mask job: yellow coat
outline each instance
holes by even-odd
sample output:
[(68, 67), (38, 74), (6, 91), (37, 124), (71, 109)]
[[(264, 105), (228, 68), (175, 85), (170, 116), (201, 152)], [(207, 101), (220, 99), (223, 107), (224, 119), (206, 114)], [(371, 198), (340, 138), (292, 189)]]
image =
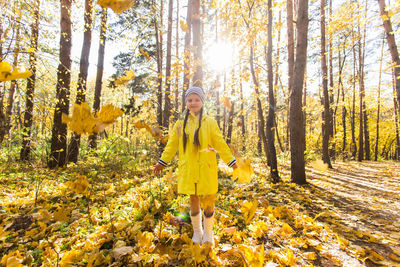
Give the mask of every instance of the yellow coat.
[(160, 159), (159, 163), (165, 166), (174, 156), (179, 149), (178, 172), (178, 194), (201, 195), (215, 194), (218, 190), (218, 170), (216, 156), (217, 151), (223, 161), (231, 167), (236, 163), (236, 161), (224, 139), (215, 119), (203, 114), (202, 121), (199, 133), (200, 148), (198, 150), (193, 143), (194, 132), (198, 127), (199, 116), (195, 117), (190, 113), (187, 122), (185, 131), (188, 135), (186, 147), (186, 151), (183, 150), (183, 120), (178, 120), (172, 129), (169, 136), (168, 142)]

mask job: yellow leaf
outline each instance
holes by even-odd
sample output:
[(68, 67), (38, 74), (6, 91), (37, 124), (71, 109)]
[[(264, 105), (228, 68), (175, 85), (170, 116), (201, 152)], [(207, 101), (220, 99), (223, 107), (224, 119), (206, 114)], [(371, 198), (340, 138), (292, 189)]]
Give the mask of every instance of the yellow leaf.
[(84, 251), (80, 250), (72, 250), (65, 252), (61, 259), (60, 264), (61, 267), (67, 267), (72, 266), (80, 262), (81, 261), (84, 254)]
[(400, 262), (400, 257), (392, 253), (388, 253), (390, 254), (388, 255), (391, 260), (398, 262)]
[(116, 80), (115, 81), (115, 85), (123, 85), (127, 83), (133, 79), (134, 77), (135, 79), (135, 74), (133, 70), (129, 70), (125, 72), (125, 75)]
[(183, 31), (187, 33), (189, 32), (188, 26), (185, 22), (181, 20), (180, 22), (180, 26)]
[(249, 159), (245, 160), (241, 158), (237, 158), (237, 163), (236, 163), (238, 167), (234, 170), (233, 171), (232, 175), (234, 180), (239, 183), (247, 183), (251, 181), (252, 173), (253, 175), (254, 171), (251, 165), (251, 159)]
[(206, 260), (206, 256), (203, 252), (199, 244), (192, 244), (194, 245), (190, 245), (191, 253), (192, 251), (192, 256), (196, 263), (200, 263)]
[(2, 266), (7, 267), (17, 267), (22, 266), (23, 258), (19, 251), (14, 251), (6, 255), (4, 255), (1, 260), (1, 262)]
[(11, 72), (11, 68), (12, 68), (10, 63), (3, 61), (5, 62), (0, 62), (0, 81), (9, 81), (19, 79), (25, 79), (31, 76), (32, 74), (31, 72), (26, 70), (23, 68), (15, 67)]
[(231, 103), (229, 98), (225, 96), (223, 98), (222, 96), (222, 101), (224, 106), (230, 111), (231, 109)]
[(81, 194), (86, 193), (87, 189), (89, 188), (89, 184), (87, 180), (86, 176), (83, 175), (81, 176), (73, 182), (66, 182), (65, 185), (73, 191), (78, 194)]
[(53, 214), (53, 216), (56, 221), (67, 222), (69, 221), (69, 211), (64, 209), (65, 208), (59, 207), (58, 207), (56, 211)]
[(240, 210), (244, 215), (244, 221), (246, 225), (253, 219), (256, 210), (258, 205), (258, 202), (255, 198), (252, 202), (246, 201), (244, 202), (242, 207)]
[(103, 123), (108, 124), (115, 122), (118, 117), (122, 116), (124, 112), (119, 108), (115, 107), (111, 104), (109, 104), (102, 107), (98, 115), (98, 119)]
[(139, 48), (141, 54), (142, 54), (147, 58), (145, 59), (150, 60), (151, 59), (148, 53), (149, 52), (144, 51), (142, 47)]
[(104, 8), (110, 8), (115, 12), (119, 14), (128, 9), (132, 7), (133, 3), (133, 0), (98, 0), (98, 4)]

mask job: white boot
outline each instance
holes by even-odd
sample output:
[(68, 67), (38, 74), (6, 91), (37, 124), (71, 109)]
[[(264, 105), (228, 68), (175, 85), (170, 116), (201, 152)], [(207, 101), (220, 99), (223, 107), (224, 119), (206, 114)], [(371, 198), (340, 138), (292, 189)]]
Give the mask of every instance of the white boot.
[(213, 213), (210, 217), (206, 217), (204, 213), (204, 234), (202, 239), (202, 243), (204, 244), (208, 242), (209, 243), (211, 243), (211, 245), (214, 245), (214, 238), (213, 229), (214, 211)]
[(202, 218), (201, 213), (196, 214), (198, 215), (192, 216), (191, 214), (191, 220), (193, 228), (193, 235), (192, 239), (193, 243), (198, 244), (202, 244), (203, 231), (202, 226)]

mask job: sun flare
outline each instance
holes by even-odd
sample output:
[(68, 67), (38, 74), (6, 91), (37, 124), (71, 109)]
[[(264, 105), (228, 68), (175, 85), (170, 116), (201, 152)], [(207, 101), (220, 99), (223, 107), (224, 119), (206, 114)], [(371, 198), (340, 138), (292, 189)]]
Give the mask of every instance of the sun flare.
[(205, 60), (208, 68), (215, 71), (222, 71), (232, 66), (234, 61), (233, 48), (232, 44), (231, 44), (227, 42), (220, 42), (212, 44), (206, 52), (206, 56)]

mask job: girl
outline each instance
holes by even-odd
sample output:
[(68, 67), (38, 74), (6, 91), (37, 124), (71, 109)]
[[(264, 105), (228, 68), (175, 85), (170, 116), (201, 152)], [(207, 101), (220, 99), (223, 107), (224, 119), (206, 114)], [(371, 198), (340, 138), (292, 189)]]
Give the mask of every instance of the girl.
[(178, 120), (170, 133), (169, 139), (164, 151), (154, 169), (155, 174), (159, 174), (176, 153), (179, 149), (179, 156), (178, 167), (179, 171), (178, 178), (178, 194), (190, 194), (190, 213), (193, 229), (193, 242), (199, 244), (210, 243), (214, 245), (213, 227), (214, 209), (214, 205), (213, 201), (204, 208), (204, 231), (203, 233), (202, 217), (200, 213), (200, 200), (199, 196), (212, 198), (218, 191), (218, 179), (217, 174), (218, 170), (216, 158), (216, 151), (224, 162), (234, 169), (237, 168), (236, 161), (223, 137), (216, 121), (203, 113), (203, 104), (205, 97), (203, 90), (198, 87), (191, 87), (186, 91), (185, 98), (187, 109), (184, 120)]

